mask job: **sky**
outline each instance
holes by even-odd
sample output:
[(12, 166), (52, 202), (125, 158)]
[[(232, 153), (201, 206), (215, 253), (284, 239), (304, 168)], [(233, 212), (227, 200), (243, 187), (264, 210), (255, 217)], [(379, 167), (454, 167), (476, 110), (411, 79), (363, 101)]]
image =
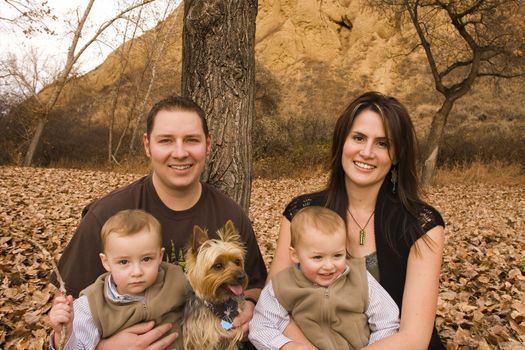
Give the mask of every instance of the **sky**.
[[(73, 28), (66, 22), (80, 18), (89, 0), (47, 0), (52, 12), (58, 19), (54, 21), (49, 20), (45, 23), (58, 34), (53, 36), (45, 33), (37, 33), (28, 38), (23, 33), (1, 28), (0, 53), (0, 59), (4, 59), (10, 53), (15, 54), (21, 61), (31, 46), (38, 50), (39, 57), (55, 64), (65, 61), (68, 48), (71, 42)], [(104, 61), (109, 53), (122, 42), (122, 38), (117, 36), (117, 32), (109, 30), (105, 35), (103, 39), (112, 46), (94, 42), (90, 47), (81, 57), (77, 67), (78, 72), (83, 73), (93, 69)], [(84, 38), (91, 38), (101, 24), (115, 16), (119, 8), (118, 4), (123, 1), (132, 2), (132, 0), (96, 0), (89, 16), (88, 27), (85, 32)], [(159, 9), (164, 9), (168, 2), (179, 4), (180, 0), (155, 0)], [(0, 0), (0, 12), (3, 16), (7, 8), (4, 2)], [(151, 20), (146, 29), (153, 27), (158, 22)], [(80, 41), (78, 48), (82, 47), (85, 42)]]
[[(56, 35), (51, 35), (44, 33), (37, 33), (28, 38), (21, 31), (10, 32), (4, 29), (1, 34), (2, 38), (0, 41), (0, 50), (2, 57), (8, 53), (13, 53), (19, 57), (23, 57), (24, 52), (28, 50), (31, 46), (36, 48), (42, 58), (48, 57), (52, 60), (65, 60), (66, 55), (69, 44), (68, 35), (71, 31), (65, 22), (66, 18), (75, 18), (75, 12), (78, 8), (80, 15), (87, 4), (87, 0), (49, 0), (48, 3), (53, 12), (58, 17), (57, 21), (47, 20), (46, 24), (58, 34)], [(93, 25), (99, 25), (109, 18), (107, 14), (112, 14), (116, 12), (116, 1), (99, 0), (94, 3), (90, 16)], [(94, 68), (103, 61), (111, 49), (104, 45), (93, 45), (81, 63), (81, 71), (87, 71)], [(0, 10), (5, 10), (5, 5), (1, 4)]]

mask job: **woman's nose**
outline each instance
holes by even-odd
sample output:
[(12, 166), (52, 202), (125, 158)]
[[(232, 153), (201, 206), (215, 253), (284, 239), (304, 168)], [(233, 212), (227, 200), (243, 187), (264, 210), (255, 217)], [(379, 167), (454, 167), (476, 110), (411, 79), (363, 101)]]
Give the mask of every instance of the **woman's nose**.
[(366, 142), (368, 143), (364, 144), (360, 151), (360, 155), (365, 158), (369, 158), (373, 156), (374, 154), (373, 147), (373, 143), (371, 142)]

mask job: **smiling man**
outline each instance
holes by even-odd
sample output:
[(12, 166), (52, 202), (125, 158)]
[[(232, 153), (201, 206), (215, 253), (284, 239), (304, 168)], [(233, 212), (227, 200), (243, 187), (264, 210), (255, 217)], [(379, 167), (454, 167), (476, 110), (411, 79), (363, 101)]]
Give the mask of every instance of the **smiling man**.
[[(190, 99), (178, 96), (169, 96), (154, 105), (148, 115), (146, 132), (143, 139), (145, 152), (151, 162), (152, 173), (127, 186), (114, 191), (84, 208), (81, 222), (59, 261), (59, 268), (66, 284), (67, 292), (75, 297), (105, 271), (97, 256), (101, 251), (100, 230), (107, 219), (120, 210), (129, 209), (142, 209), (156, 217), (162, 225), (163, 246), (166, 252), (165, 259), (184, 266), (183, 251), (195, 225), (202, 227), (214, 238), (218, 229), (231, 219), (238, 230), (247, 249), (246, 270), (249, 277), (249, 284), (245, 294), (250, 300), (243, 304), (243, 311), (233, 323), (248, 331), (248, 323), (252, 316), (254, 306), (251, 301), (257, 299), (266, 278), (266, 269), (249, 219), (239, 205), (213, 187), (199, 180), (211, 149), (211, 135), (209, 134), (204, 111)], [(169, 329), (170, 325), (157, 325), (154, 329), (152, 322), (132, 327), (99, 344), (99, 348), (118, 348), (141, 349), (153, 344), (160, 349), (174, 341), (168, 336), (161, 339), (163, 333)]]

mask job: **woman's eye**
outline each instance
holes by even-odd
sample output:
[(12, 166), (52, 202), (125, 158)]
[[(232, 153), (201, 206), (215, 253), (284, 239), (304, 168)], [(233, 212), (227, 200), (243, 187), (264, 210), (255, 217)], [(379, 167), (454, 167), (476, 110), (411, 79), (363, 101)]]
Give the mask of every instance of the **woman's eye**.
[(378, 145), (383, 148), (388, 148), (389, 145), (387, 141), (378, 141)]

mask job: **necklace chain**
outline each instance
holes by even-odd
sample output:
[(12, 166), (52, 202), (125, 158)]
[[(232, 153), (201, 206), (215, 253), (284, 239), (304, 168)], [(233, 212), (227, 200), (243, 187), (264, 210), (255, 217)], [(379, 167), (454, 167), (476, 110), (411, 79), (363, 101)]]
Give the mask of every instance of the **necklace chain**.
[(375, 210), (372, 212), (368, 219), (363, 227), (360, 225), (352, 214), (349, 208), (347, 210), (351, 217), (355, 223), (359, 228), (360, 229), (359, 234), (359, 245), (364, 245), (365, 239), (365, 233), (366, 235), (365, 229), (370, 221), (375, 212)]

